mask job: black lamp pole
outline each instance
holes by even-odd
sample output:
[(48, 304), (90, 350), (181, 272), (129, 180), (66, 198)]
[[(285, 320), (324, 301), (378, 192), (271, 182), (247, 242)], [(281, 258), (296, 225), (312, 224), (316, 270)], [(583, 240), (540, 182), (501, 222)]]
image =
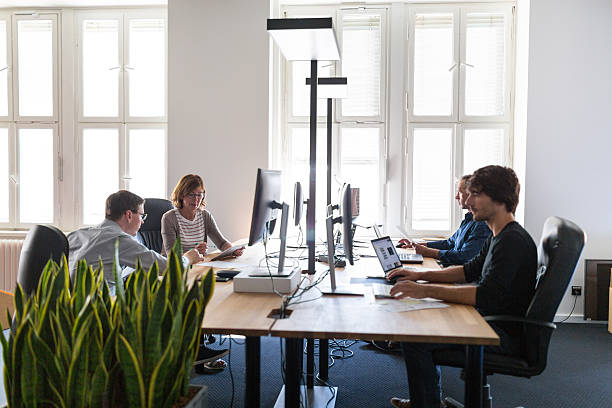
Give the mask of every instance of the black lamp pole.
[(311, 60), (310, 93), (310, 156), (309, 195), (307, 205), (307, 229), (306, 238), (308, 249), (308, 274), (315, 274), (315, 219), (316, 197), (316, 149), (317, 115), (317, 60)]

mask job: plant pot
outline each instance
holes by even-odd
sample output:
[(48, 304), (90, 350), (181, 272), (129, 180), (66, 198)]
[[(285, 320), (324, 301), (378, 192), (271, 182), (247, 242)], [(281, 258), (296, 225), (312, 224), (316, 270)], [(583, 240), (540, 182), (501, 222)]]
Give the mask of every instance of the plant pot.
[(174, 406), (178, 408), (208, 408), (207, 399), (208, 390), (207, 392), (207, 386), (203, 385), (194, 384), (190, 384), (190, 390), (197, 389), (197, 390), (190, 400), (183, 405), (181, 401), (177, 402)]

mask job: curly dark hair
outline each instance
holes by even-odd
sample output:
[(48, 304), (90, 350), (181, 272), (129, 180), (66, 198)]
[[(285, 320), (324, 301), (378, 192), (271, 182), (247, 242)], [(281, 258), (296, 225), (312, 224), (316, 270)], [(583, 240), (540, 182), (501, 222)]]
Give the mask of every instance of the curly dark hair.
[(471, 192), (483, 193), (490, 197), (493, 201), (504, 204), (508, 212), (514, 213), (519, 202), (520, 185), (517, 176), (512, 168), (495, 165), (489, 165), (476, 170), (469, 179), (467, 188)]

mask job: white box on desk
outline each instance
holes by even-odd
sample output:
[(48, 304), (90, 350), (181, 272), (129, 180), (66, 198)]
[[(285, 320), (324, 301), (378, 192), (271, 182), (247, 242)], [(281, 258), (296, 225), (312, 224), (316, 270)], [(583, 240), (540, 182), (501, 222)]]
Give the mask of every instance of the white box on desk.
[(272, 279), (274, 283), (274, 289), (281, 293), (288, 294), (292, 293), (297, 287), (300, 281), (301, 275), (299, 267), (288, 276), (284, 277), (273, 277), (249, 276), (250, 271), (243, 271), (233, 278), (233, 288), (235, 292), (246, 292), (269, 293), (273, 293)]

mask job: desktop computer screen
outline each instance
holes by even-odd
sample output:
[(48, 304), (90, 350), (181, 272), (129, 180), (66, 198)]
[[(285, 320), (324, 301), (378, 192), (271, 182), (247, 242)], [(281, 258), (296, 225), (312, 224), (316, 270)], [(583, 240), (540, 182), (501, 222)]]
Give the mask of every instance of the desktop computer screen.
[(267, 238), (273, 232), (278, 210), (281, 206), (280, 202), (281, 182), (281, 172), (274, 170), (258, 169), (257, 174), (255, 194), (249, 239), (248, 245), (251, 246), (259, 242), (265, 237)]

